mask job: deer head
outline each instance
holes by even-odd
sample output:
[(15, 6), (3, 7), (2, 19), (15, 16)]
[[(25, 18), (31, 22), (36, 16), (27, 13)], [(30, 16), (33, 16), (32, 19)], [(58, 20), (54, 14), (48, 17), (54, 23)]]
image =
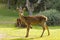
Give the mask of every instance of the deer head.
[(17, 6), (17, 9), (19, 13), (20, 17), (21, 16), (25, 15), (23, 14), (25, 10), (26, 9), (21, 7), (21, 5), (19, 9)]

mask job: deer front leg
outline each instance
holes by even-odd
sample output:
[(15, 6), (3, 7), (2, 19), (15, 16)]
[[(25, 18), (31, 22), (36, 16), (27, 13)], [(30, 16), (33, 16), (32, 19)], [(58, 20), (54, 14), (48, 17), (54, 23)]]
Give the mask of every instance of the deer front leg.
[(28, 37), (29, 33), (30, 26), (28, 24), (27, 28), (27, 32), (25, 37)]

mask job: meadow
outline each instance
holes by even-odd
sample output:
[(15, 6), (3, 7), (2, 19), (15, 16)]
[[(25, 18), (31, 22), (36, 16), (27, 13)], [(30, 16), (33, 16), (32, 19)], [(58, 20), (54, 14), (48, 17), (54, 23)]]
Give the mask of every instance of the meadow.
[(45, 32), (43, 36), (44, 37), (40, 37), (40, 36), (42, 32), (42, 27), (40, 26), (41, 27), (37, 26), (31, 26), (34, 28), (30, 29), (29, 37), (27, 38), (25, 38), (26, 30), (26, 28), (19, 28), (15, 27), (16, 19), (18, 18), (18, 14), (17, 14), (16, 10), (10, 10), (12, 9), (8, 10), (10, 9), (0, 8), (0, 40), (60, 40), (60, 26), (49, 26), (50, 34), (48, 37), (47, 33), (47, 29)]
[(60, 32), (60, 27), (58, 26), (51, 26), (49, 27), (50, 33), (49, 37), (47, 34), (47, 29), (45, 32), (43, 36), (44, 37), (40, 37), (40, 36), (42, 32), (42, 28), (38, 26), (33, 26), (32, 25), (33, 29), (30, 29), (29, 37), (27, 38), (25, 38), (26, 32), (26, 28), (18, 28), (16, 27), (12, 24), (0, 24), (0, 40), (60, 40), (60, 34), (59, 30)]

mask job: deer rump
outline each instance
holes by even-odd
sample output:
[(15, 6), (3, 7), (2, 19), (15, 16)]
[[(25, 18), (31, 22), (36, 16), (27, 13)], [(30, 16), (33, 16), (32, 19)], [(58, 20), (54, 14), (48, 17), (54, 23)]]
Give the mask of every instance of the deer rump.
[(27, 22), (25, 23), (32, 24), (40, 24), (38, 23), (46, 22), (47, 21), (47, 17), (41, 16), (23, 16), (23, 19)]

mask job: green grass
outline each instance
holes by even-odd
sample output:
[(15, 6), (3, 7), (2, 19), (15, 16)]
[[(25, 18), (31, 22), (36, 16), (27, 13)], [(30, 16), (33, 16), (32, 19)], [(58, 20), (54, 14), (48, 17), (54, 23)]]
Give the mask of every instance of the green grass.
[[(25, 34), (26, 34), (26, 28), (16, 28), (16, 27), (15, 28), (13, 24), (4, 24), (4, 25), (0, 24), (0, 39), (2, 39), (2, 40), (60, 40), (60, 32), (59, 31), (60, 31), (60, 27), (59, 26), (52, 27), (53, 26), (49, 27), (49, 30), (50, 30), (50, 36), (47, 36), (47, 29), (44, 34), (43, 37), (40, 37), (41, 34), (42, 32), (42, 28), (38, 26), (33, 26), (33, 29), (30, 30), (30, 33), (28, 38), (25, 38)], [(35, 27), (38, 27), (38, 28), (35, 28)], [(39, 29), (39, 28), (41, 28)], [(2, 36), (1, 36), (2, 35)]]
[[(40, 37), (40, 36), (42, 32), (42, 27), (36, 26), (38, 25), (33, 26), (32, 25), (33, 29), (31, 29), (29, 33), (29, 37), (27, 38), (25, 38), (26, 32), (26, 28), (19, 28), (15, 27), (15, 24), (13, 22), (16, 22), (16, 20), (18, 17), (18, 12), (17, 14), (16, 10), (11, 10), (10, 8), (10, 10), (6, 8), (1, 8), (3, 5), (0, 5), (0, 36), (0, 40), (60, 40), (60, 26), (49, 26), (50, 34), (50, 36), (47, 36), (47, 29), (45, 32), (43, 36), (44, 37)], [(8, 24), (8, 22), (12, 22), (11, 23)], [(6, 21), (7, 23), (7, 24), (5, 23)], [(28, 14), (27, 13), (27, 15), (28, 15)]]
[[(16, 22), (16, 20), (18, 17), (18, 12), (15, 10), (4, 8), (0, 8), (0, 24), (3, 23), (11, 23)], [(1, 6), (1, 5), (0, 4), (0, 6)]]
[[(0, 8), (0, 22), (16, 22), (16, 19), (19, 18), (18, 12), (19, 11), (10, 9), (4, 8)], [(27, 11), (26, 13), (25, 11), (25, 16), (28, 15)], [(1, 18), (2, 18), (2, 19), (1, 20)]]

